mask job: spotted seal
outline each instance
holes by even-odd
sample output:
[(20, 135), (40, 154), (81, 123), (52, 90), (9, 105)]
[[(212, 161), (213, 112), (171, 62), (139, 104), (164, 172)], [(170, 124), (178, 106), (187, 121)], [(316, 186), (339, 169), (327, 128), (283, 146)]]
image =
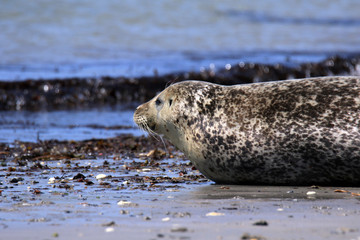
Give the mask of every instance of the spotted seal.
[(134, 120), (142, 129), (164, 136), (188, 157), (198, 170), (208, 178), (218, 183), (235, 184), (312, 185), (345, 185), (360, 186), (360, 77), (324, 77), (305, 79), (227, 86), (198, 81), (185, 81), (170, 86), (148, 102), (139, 106), (134, 113)]

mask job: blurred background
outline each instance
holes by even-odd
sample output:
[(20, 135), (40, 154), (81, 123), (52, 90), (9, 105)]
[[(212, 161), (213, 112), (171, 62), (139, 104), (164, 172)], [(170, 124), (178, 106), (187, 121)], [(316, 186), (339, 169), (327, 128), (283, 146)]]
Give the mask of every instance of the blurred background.
[(35, 141), (50, 139), (67, 140), (80, 140), (94, 138), (107, 138), (128, 133), (135, 135), (143, 134), (132, 121), (132, 115), (136, 106), (152, 97), (174, 80), (195, 79), (231, 84), (285, 79), (289, 78), (360, 73), (360, 58), (353, 60), (350, 55), (360, 56), (360, 1), (356, 0), (279, 0), (275, 1), (259, 0), (181, 0), (108, 0), (104, 1), (94, 0), (0, 0), (0, 142)]
[(145, 0), (63, 0), (59, 1), (43, 0), (0, 0), (0, 80), (22, 80), (30, 78), (38, 78), (116, 76), (142, 76), (180, 71), (198, 71), (202, 68), (216, 67), (243, 61), (247, 62), (272, 63), (318, 61), (330, 54), (360, 52), (360, 0), (340, 0), (336, 1), (324, 0), (280, 0), (276, 1), (258, 0), (249, 1), (241, 0), (184, 0), (180, 1), (170, 0), (149, 1)]

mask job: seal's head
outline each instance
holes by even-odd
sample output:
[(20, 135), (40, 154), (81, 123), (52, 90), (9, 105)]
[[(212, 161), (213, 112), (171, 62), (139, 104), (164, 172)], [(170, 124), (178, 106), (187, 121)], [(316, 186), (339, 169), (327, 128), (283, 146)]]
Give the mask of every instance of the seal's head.
[(134, 121), (139, 127), (151, 134), (157, 134), (166, 138), (180, 150), (189, 155), (190, 147), (191, 151), (195, 147), (192, 143), (193, 139), (189, 137), (189, 135), (192, 130), (191, 125), (194, 125), (198, 114), (192, 113), (197, 110), (198, 100), (202, 105), (201, 95), (208, 89), (213, 88), (213, 84), (195, 81), (184, 81), (170, 86), (149, 101), (139, 106), (134, 113)]
[(220, 115), (226, 115), (216, 109), (221, 102), (220, 100), (224, 94), (224, 87), (222, 86), (210, 83), (197, 81), (184, 81), (170, 86), (149, 101), (139, 106), (134, 113), (134, 122), (141, 128), (151, 134), (156, 134), (161, 136), (168, 140), (188, 157), (193, 163), (195, 167), (202, 171), (203, 174), (212, 179), (216, 179), (216, 176), (212, 177), (206, 169), (211, 166), (204, 156), (204, 152), (209, 150), (207, 142), (213, 131), (217, 130), (213, 123), (208, 124), (210, 118), (214, 121), (220, 122)]
[(152, 134), (156, 134), (164, 137), (170, 140), (176, 145), (177, 141), (173, 142), (174, 139), (178, 139), (179, 130), (174, 123), (176, 119), (178, 108), (179, 88), (175, 88), (173, 84), (167, 88), (149, 101), (139, 106), (136, 110), (134, 114), (134, 122), (142, 129)]

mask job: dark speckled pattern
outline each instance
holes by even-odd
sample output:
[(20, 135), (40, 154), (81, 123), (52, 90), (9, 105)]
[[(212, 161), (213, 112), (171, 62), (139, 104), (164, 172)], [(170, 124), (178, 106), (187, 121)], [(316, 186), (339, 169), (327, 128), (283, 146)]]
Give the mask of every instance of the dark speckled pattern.
[[(195, 166), (208, 178), (218, 183), (249, 184), (304, 185), (345, 185), (360, 186), (360, 77), (327, 77), (231, 86), (222, 86), (204, 82), (190, 81), (183, 82), (170, 86), (152, 100), (139, 107), (135, 112), (134, 119), (140, 126), (139, 119), (146, 123), (152, 130), (168, 139), (188, 156)], [(156, 99), (162, 100), (162, 106), (155, 108), (154, 103)], [(166, 103), (171, 99), (171, 105)]]

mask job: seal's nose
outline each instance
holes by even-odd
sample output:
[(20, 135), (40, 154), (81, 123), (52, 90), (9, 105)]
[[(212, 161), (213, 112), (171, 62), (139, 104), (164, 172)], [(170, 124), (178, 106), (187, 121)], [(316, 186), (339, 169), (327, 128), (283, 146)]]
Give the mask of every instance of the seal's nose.
[(135, 112), (139, 110), (139, 108), (143, 105), (140, 105), (136, 107)]
[(140, 112), (142, 111), (141, 108), (142, 105), (139, 105), (135, 110), (133, 116), (133, 118), (136, 124), (137, 123), (138, 125), (137, 120), (137, 118), (142, 114)]

